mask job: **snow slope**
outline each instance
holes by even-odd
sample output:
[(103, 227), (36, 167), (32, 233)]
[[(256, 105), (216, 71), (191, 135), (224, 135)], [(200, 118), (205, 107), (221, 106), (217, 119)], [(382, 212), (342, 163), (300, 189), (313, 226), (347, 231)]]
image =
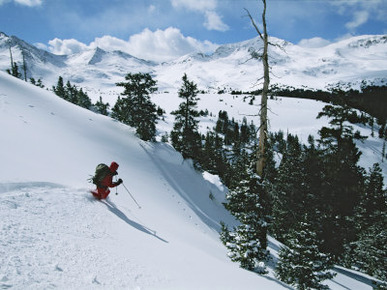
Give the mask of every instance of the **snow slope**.
[[(208, 182), (166, 144), (147, 144), (134, 137), (132, 129), (108, 118), (74, 106), (58, 98), (54, 94), (30, 85), (0, 72), (0, 122), (4, 132), (0, 135), (2, 171), (0, 182), (0, 287), (20, 289), (33, 288), (44, 289), (54, 287), (80, 289), (102, 288), (149, 289), (155, 288), (196, 289), (238, 289), (242, 284), (244, 289), (252, 289), (259, 285), (266, 289), (284, 288), (277, 282), (240, 269), (227, 258), (225, 249), (218, 239), (219, 220), (232, 224), (233, 220), (222, 207), (219, 200), (211, 201), (208, 195), (217, 188)], [(107, 202), (94, 201), (87, 191), (90, 187), (86, 180), (99, 162), (110, 163), (113, 159), (120, 164), (119, 174), (142, 208), (138, 209), (124, 189), (120, 187), (116, 196), (114, 189)], [(213, 196), (222, 196), (217, 191)]]
[[(44, 90), (0, 72), (0, 123), (3, 129), (0, 135), (2, 171), (0, 177), (0, 287), (19, 289), (33, 288), (90, 289), (281, 289), (285, 286), (271, 275), (263, 277), (241, 269), (229, 260), (218, 236), (219, 220), (231, 225), (235, 222), (221, 205), (225, 190), (215, 177), (205, 174), (206, 179), (192, 169), (191, 165), (166, 144), (146, 143), (135, 137), (132, 129), (113, 120), (75, 106)], [(87, 191), (90, 187), (86, 180), (99, 162), (110, 163), (113, 159), (120, 164), (119, 175), (142, 208), (138, 208), (124, 188), (120, 185), (117, 196), (114, 189), (107, 201), (95, 201)], [(370, 289), (370, 280), (349, 276), (342, 272), (329, 284), (332, 289)], [(278, 242), (270, 238), (271, 251), (275, 257), (279, 246)], [(216, 198), (212, 201), (209, 197), (210, 192)]]

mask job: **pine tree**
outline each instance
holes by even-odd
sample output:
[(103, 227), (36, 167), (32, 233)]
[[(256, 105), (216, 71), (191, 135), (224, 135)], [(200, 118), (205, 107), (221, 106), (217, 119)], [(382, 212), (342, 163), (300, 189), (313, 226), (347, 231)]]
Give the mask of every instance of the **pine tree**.
[(198, 132), (198, 125), (199, 121), (197, 119), (200, 115), (196, 108), (198, 99), (197, 96), (198, 92), (197, 85), (193, 82), (189, 81), (185, 73), (182, 79), (183, 83), (179, 91), (179, 97), (184, 100), (179, 106), (178, 110), (172, 112), (175, 117), (175, 121), (171, 136), (172, 144), (177, 151), (181, 152), (184, 158), (191, 158), (195, 160), (200, 160), (201, 150), (201, 138)]
[(134, 74), (130, 73), (125, 76), (126, 82), (117, 83), (116, 85), (124, 87), (124, 92), (121, 94), (124, 98), (119, 98), (112, 110), (112, 117), (124, 123), (136, 128), (136, 131), (140, 138), (147, 141), (155, 139), (156, 131), (156, 125), (157, 117), (155, 104), (150, 99), (150, 95), (156, 91), (157, 91), (156, 82), (149, 73), (138, 73)]
[(352, 253), (352, 259), (355, 267), (368, 274), (382, 280), (387, 281), (387, 276), (386, 272), (387, 266), (387, 232), (386, 228), (387, 220), (387, 212), (379, 213), (379, 219), (373, 224), (366, 228), (361, 232), (357, 241), (351, 243)]
[(297, 223), (305, 213), (306, 208), (305, 205), (306, 200), (305, 187), (305, 175), (302, 150), (297, 136), (288, 135), (287, 140), (287, 147), (284, 153), (273, 188), (273, 194), (275, 201), (273, 208), (273, 231), (276, 237), (281, 241), (286, 240), (286, 235)]
[(91, 99), (88, 97), (87, 93), (84, 92), (82, 88), (79, 90), (75, 90), (77, 91), (76, 95), (76, 104), (84, 108), (89, 109), (91, 108), (92, 104)]
[(45, 86), (43, 84), (41, 79), (39, 78), (37, 82), (36, 81), (36, 86), (41, 87), (39, 88), (44, 88)]
[(225, 185), (228, 186), (230, 181), (228, 174), (230, 167), (227, 160), (225, 156), (223, 145), (223, 140), (220, 135), (215, 132), (207, 132), (206, 136), (204, 139), (204, 143), (202, 147), (201, 158), (201, 163), (202, 169), (208, 171), (213, 174), (219, 175)]
[(366, 228), (372, 225), (379, 220), (381, 213), (387, 213), (387, 193), (384, 187), (384, 181), (381, 168), (379, 164), (375, 163), (371, 169), (366, 177), (365, 186), (365, 192), (362, 196), (359, 208), (359, 215), (362, 228)]
[(101, 96), (100, 96), (99, 100), (95, 103), (96, 111), (101, 114), (107, 116), (108, 114), (109, 103), (104, 103)]
[[(72, 85), (70, 81), (67, 81), (66, 86), (64, 86), (63, 78), (60, 75), (58, 79), (57, 85), (52, 88), (55, 94), (64, 99), (72, 103), (87, 109), (89, 109), (93, 106), (91, 100), (88, 95), (84, 92), (82, 88), (78, 90), (76, 86)], [(39, 79), (37, 84), (33, 78), (31, 78), (31, 82), (39, 86), (41, 86), (41, 80)]]
[(55, 86), (53, 86), (53, 90), (56, 95), (62, 98), (65, 98), (66, 93), (65, 91), (63, 78), (60, 75), (57, 82), (57, 85)]
[(10, 55), (11, 69), (6, 69), (7, 73), (15, 77), (20, 78), (21, 78), (21, 73), (19, 73), (19, 70), (17, 65), (16, 62), (13, 61), (13, 58), (11, 46), (10, 44), (9, 49)]
[(17, 78), (21, 78), (22, 74), (19, 71), (19, 70), (18, 66), (16, 62), (13, 62), (11, 68), (12, 69), (6, 69), (7, 73)]
[(259, 176), (253, 173), (253, 168), (246, 170), (244, 178), (237, 187), (231, 189), (227, 196), (227, 202), (224, 206), (242, 223), (230, 232), (225, 225), (221, 234), (221, 241), (225, 244), (229, 251), (229, 256), (232, 261), (239, 262), (241, 267), (250, 270), (255, 270), (261, 273), (267, 272), (262, 265), (263, 262), (267, 261), (269, 257), (269, 253), (267, 249), (267, 231), (269, 223), (269, 218), (266, 214), (265, 209), (264, 189)]
[(240, 139), (241, 143), (245, 144), (249, 142), (250, 136), (249, 128), (247, 122), (247, 118), (245, 117), (244, 116), (240, 130)]
[(328, 287), (320, 283), (321, 282), (327, 279), (332, 279), (335, 275), (329, 270), (334, 266), (328, 256), (319, 252), (318, 245), (318, 240), (316, 234), (311, 228), (310, 224), (306, 222), (300, 222), (297, 229), (292, 230), (288, 242), (288, 247), (282, 247), (279, 252), (279, 259), (275, 271), (277, 277), (282, 281), (299, 289), (327, 289)]
[(36, 81), (32, 76), (30, 79), (30, 83), (41, 88), (44, 88), (44, 86), (41, 79), (40, 78)]
[(205, 170), (213, 174), (218, 174), (217, 169), (216, 171), (215, 140), (216, 136), (214, 132), (208, 131), (204, 139), (204, 143), (202, 153), (202, 158), (201, 163), (203, 170)]
[(246, 167), (250, 162), (251, 154), (248, 154), (248, 152), (246, 149), (242, 149), (236, 154), (234, 153), (232, 157), (231, 157), (229, 161), (230, 163), (229, 176), (230, 174), (230, 182), (226, 185), (230, 188), (235, 188), (239, 185), (241, 180), (243, 180), (246, 176), (245, 171), (246, 173)]
[(78, 103), (77, 102), (77, 92), (76, 87), (72, 85), (70, 81), (67, 81), (65, 88), (65, 94), (64, 99), (74, 104)]
[(354, 122), (360, 122), (361, 118), (357, 116), (356, 111), (347, 106), (331, 105), (326, 105), (318, 116), (318, 118), (325, 116), (331, 119), (329, 123), (331, 127), (324, 127), (319, 131), (320, 137), (319, 143), (323, 151), (321, 156), (323, 159), (322, 165), (324, 176), (324, 180), (321, 185), (320, 194), (325, 201), (324, 218), (322, 221), (322, 228), (323, 250), (333, 254), (339, 260), (344, 251), (344, 244), (352, 241), (355, 237), (355, 230), (352, 217), (359, 202), (364, 180), (363, 179), (363, 169), (357, 165), (359, 160), (361, 153), (354, 142), (355, 139), (362, 140), (366, 137), (361, 136), (359, 132), (353, 132), (353, 127), (348, 124), (349, 121)]
[(361, 198), (360, 204), (357, 210), (357, 214), (355, 219), (358, 231), (358, 239), (347, 246), (346, 261), (349, 266), (354, 266), (368, 274), (383, 280), (387, 280), (387, 275), (385, 271), (387, 268), (387, 232), (386, 228), (387, 220), (387, 192), (384, 187), (382, 171), (379, 164), (374, 164), (366, 178), (365, 187), (365, 191)]
[(321, 155), (322, 153), (319, 147), (316, 146), (314, 138), (309, 135), (308, 140), (309, 145), (303, 145), (303, 158), (302, 165), (304, 173), (303, 187), (304, 197), (304, 212), (308, 214), (309, 221), (315, 230), (317, 234), (321, 237), (322, 230), (321, 226), (325, 218), (326, 202), (325, 197), (320, 193), (325, 175), (323, 168), (323, 161)]

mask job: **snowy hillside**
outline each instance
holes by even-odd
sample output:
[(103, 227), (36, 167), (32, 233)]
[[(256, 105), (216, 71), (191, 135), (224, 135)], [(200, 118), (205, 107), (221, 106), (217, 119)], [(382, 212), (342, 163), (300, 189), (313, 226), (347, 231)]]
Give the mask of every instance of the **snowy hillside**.
[[(219, 46), (215, 52), (209, 55), (198, 53), (187, 55), (170, 62), (158, 64), (137, 58), (120, 51), (105, 51), (99, 48), (84, 51), (70, 55), (55, 55), (39, 49), (15, 37), (9, 37), (0, 31), (0, 70), (4, 71), (10, 67), (10, 58), (9, 47), (11, 46), (14, 60), (21, 69), (23, 62), (22, 50), (26, 60), (28, 77), (41, 78), (44, 84), (49, 87), (55, 84), (59, 76), (86, 89), (95, 98), (101, 96), (109, 102), (109, 95), (116, 82), (120, 82), (127, 73), (148, 72), (157, 80), (160, 91), (171, 91), (179, 88), (181, 78), (185, 72), (202, 90), (216, 91), (223, 89), (249, 91), (256, 90), (257, 81), (262, 77), (262, 65), (260, 61), (251, 57), (253, 51), (257, 52), (261, 50), (262, 44), (258, 38), (238, 43)], [(386, 82), (387, 68), (387, 35), (365, 35), (351, 38), (319, 48), (307, 48), (292, 44), (280, 39), (271, 38), (271, 42), (277, 46), (270, 46), (270, 64), (272, 68), (271, 83), (296, 87), (306, 87), (318, 89), (323, 89), (328, 85), (340, 82), (351, 83), (357, 85), (363, 80), (375, 82)]]
[[(225, 250), (218, 239), (219, 220), (233, 221), (220, 204), (221, 199), (212, 202), (208, 197), (211, 190), (215, 196), (223, 195), (216, 187), (206, 181), (197, 173), (170, 147), (160, 144), (145, 144), (135, 137), (131, 129), (110, 119), (76, 107), (47, 92), (0, 73), (0, 122), (5, 130), (0, 139), (2, 145), (1, 158), (3, 169), (0, 184), (1, 244), (0, 279), (1, 287), (14, 286), (19, 289), (53, 287), (81, 289), (98, 286), (116, 288), (191, 288), (237, 288), (242, 279), (248, 289), (259, 283), (266, 289), (281, 288), (279, 284), (240, 269), (228, 260)], [(86, 180), (99, 162), (110, 163), (113, 159), (120, 164), (119, 174), (143, 208), (139, 210), (124, 189), (120, 187), (118, 196), (113, 191), (108, 202), (98, 202), (92, 199), (87, 191), (90, 187)]]
[[(0, 123), (4, 131), (0, 135), (2, 171), (0, 179), (0, 288), (31, 289), (44, 289), (58, 287), (62, 289), (96, 289), (100, 288), (121, 289), (278, 289), (286, 287), (271, 276), (263, 277), (241, 269), (229, 260), (218, 236), (219, 222), (223, 221), (230, 225), (234, 223), (233, 219), (222, 207), (225, 189), (213, 176), (199, 174), (168, 145), (157, 143), (146, 143), (135, 137), (132, 129), (108, 118), (77, 107), (44, 90), (0, 72)], [(142, 208), (139, 209), (121, 185), (117, 196), (114, 189), (106, 202), (95, 201), (87, 191), (91, 187), (86, 180), (99, 162), (109, 163), (114, 160), (120, 164), (119, 175)], [(333, 289), (371, 289), (368, 277), (343, 271), (328, 285)], [(270, 238), (270, 249), (275, 258), (279, 244)], [(214, 201), (209, 198), (210, 192), (214, 197)]]

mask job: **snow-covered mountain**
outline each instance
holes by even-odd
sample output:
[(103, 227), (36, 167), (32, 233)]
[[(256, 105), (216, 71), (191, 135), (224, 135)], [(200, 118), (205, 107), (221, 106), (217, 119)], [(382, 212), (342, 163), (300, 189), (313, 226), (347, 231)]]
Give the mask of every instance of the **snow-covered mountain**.
[[(172, 148), (165, 144), (144, 142), (135, 137), (133, 129), (106, 117), (81, 108), (62, 100), (51, 92), (37, 87), (0, 72), (0, 123), (3, 129), (0, 135), (2, 171), (0, 177), (0, 288), (29, 289), (45, 289), (49, 288), (70, 289), (282, 289), (287, 287), (273, 277), (272, 270), (267, 278), (244, 270), (230, 261), (218, 235), (220, 220), (232, 226), (234, 220), (221, 205), (226, 190), (215, 176), (199, 173)], [(114, 160), (120, 164), (118, 172), (130, 192), (141, 206), (140, 210), (122, 186), (118, 188), (118, 196), (113, 189), (107, 201), (100, 202), (93, 199), (88, 191), (91, 187), (86, 180), (99, 162), (109, 163)], [(370, 277), (338, 268), (339, 274), (327, 284), (333, 289), (372, 289)], [(310, 118), (321, 107), (321, 103), (305, 100), (288, 99), (284, 102), (275, 100), (276, 106), (283, 113), (306, 108), (304, 123), (294, 123), (292, 127), (304, 131)], [(280, 246), (278, 242), (270, 238), (269, 244), (274, 260)], [(280, 125), (280, 117), (274, 123)], [(285, 123), (290, 120), (285, 118), (281, 120)]]
[[(127, 72), (150, 72), (157, 81), (161, 91), (169, 91), (179, 87), (181, 78), (185, 72), (203, 90), (231, 89), (246, 91), (256, 90), (258, 81), (262, 75), (262, 65), (260, 61), (251, 57), (252, 52), (261, 52), (262, 44), (259, 38), (238, 43), (222, 45), (212, 54), (193, 53), (166, 63), (159, 64), (137, 58), (120, 51), (105, 51), (98, 48), (70, 55), (55, 55), (30, 45), (14, 36), (10, 37), (0, 32), (0, 70), (4, 71), (10, 67), (9, 47), (11, 46), (14, 59), (22, 68), (22, 50), (26, 59), (28, 77), (41, 78), (45, 84), (49, 87), (56, 83), (59, 76), (93, 92), (100, 91), (105, 92), (111, 90), (116, 82), (121, 81)], [(272, 68), (271, 83), (296, 87), (305, 87), (323, 89), (329, 84), (334, 84), (341, 82), (358, 84), (362, 80), (377, 82), (387, 82), (387, 35), (364, 35), (350, 38), (319, 48), (306, 48), (275, 38), (270, 38), (270, 64)]]

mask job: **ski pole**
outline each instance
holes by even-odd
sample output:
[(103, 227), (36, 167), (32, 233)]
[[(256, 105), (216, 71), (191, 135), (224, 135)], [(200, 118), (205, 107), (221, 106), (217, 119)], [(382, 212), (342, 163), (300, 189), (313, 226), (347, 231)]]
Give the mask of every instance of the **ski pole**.
[(123, 182), (122, 184), (131, 197), (137, 205), (139, 208), (140, 210), (141, 208), (141, 207), (137, 202), (133, 196), (127, 188)]

